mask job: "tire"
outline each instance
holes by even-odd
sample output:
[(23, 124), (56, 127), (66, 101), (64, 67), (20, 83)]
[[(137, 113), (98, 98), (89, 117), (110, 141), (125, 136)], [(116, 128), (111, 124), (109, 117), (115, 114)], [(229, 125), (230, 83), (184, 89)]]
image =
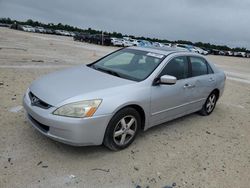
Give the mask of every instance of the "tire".
[(123, 109), (119, 111), (114, 115), (110, 121), (106, 130), (105, 136), (104, 139), (104, 145), (110, 149), (111, 150), (116, 151), (124, 149), (128, 147), (134, 140), (137, 134), (139, 129), (141, 126), (141, 118), (138, 112), (133, 108), (128, 107)]
[(215, 92), (212, 92), (208, 97), (205, 103), (202, 108), (199, 112), (201, 115), (206, 116), (210, 115), (213, 111), (215, 109), (216, 103), (218, 99), (218, 98)]

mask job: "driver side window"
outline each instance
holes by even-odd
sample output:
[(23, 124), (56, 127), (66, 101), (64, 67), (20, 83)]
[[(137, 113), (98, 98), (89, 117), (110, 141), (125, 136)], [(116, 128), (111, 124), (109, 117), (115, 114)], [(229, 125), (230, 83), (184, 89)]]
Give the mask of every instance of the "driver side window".
[(189, 74), (188, 69), (188, 61), (187, 57), (183, 56), (179, 57), (177, 57), (173, 58), (170, 62), (169, 61), (162, 71), (160, 75), (160, 76), (167, 75), (175, 76), (178, 79), (176, 80), (180, 80), (183, 79), (188, 78)]

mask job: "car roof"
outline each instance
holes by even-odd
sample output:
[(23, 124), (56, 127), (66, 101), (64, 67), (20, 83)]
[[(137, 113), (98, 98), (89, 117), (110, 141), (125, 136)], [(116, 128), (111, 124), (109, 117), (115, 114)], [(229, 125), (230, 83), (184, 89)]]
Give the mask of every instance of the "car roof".
[(172, 53), (183, 52), (189, 52), (188, 50), (181, 48), (175, 47), (177, 48), (169, 47), (128, 47), (129, 49), (133, 49), (138, 50), (150, 52), (157, 53), (164, 55), (166, 55), (166, 56)]

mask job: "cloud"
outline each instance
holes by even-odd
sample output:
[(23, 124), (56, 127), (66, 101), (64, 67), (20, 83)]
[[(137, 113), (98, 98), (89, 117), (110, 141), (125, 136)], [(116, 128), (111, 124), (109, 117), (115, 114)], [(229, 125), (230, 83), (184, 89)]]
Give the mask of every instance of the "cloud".
[(250, 26), (248, 18), (250, 17), (250, 1), (246, 0), (237, 1), (235, 0), (218, 0), (214, 1), (208, 0), (158, 0), (152, 1), (138, 0), (134, 1), (130, 0), (125, 1), (109, 0), (102, 1), (98, 0), (85, 1), (77, 0), (68, 1), (64, 0), (45, 0), (41, 1), (23, 0), (0, 0), (0, 17), (8, 17), (25, 20), (30, 18), (45, 22), (58, 22), (65, 23), (84, 28), (91, 27), (96, 29), (100, 29), (108, 31), (118, 31), (126, 34), (141, 35), (152, 37), (156, 37), (164, 39), (175, 40), (181, 39), (186, 40), (208, 42), (219, 44), (225, 44), (233, 47), (238, 46), (242, 46), (250, 48)]

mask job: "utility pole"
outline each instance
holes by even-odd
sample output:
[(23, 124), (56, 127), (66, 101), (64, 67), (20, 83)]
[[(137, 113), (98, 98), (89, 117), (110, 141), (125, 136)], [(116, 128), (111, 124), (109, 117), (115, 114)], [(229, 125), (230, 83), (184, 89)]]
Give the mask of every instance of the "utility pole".
[(102, 43), (102, 45), (104, 45), (103, 42), (104, 44), (103, 37), (103, 30), (102, 33), (101, 37)]

